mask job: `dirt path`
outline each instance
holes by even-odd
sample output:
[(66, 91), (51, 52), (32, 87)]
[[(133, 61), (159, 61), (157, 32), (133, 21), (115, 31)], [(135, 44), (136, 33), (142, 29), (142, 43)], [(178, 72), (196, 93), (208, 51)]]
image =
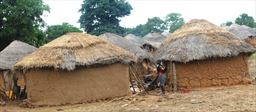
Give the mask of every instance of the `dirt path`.
[(244, 86), (238, 86), (226, 87), (210, 88), (192, 91), (187, 93), (170, 93), (165, 96), (157, 95), (157, 93), (152, 93), (152, 95), (141, 96), (137, 95), (115, 99), (115, 100), (100, 102), (85, 104), (69, 105), (65, 106), (51, 107), (43, 107), (31, 109), (18, 107), (17, 105), (9, 105), (0, 107), (0, 111), (7, 112), (72, 112), (114, 112), (142, 112), (146, 111), (151, 112), (256, 112), (256, 85), (248, 85)]

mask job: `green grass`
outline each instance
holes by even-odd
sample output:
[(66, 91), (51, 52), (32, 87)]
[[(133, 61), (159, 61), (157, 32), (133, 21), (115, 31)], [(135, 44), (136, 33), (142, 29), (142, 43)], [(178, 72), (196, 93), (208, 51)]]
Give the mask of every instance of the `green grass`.
[(251, 59), (256, 60), (256, 53), (255, 53), (251, 55), (250, 58)]

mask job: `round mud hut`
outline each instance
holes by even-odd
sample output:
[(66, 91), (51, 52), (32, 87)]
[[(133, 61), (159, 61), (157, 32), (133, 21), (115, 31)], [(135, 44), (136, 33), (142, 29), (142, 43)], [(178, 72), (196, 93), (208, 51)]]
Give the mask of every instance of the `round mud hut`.
[(30, 55), (27, 56), (22, 60), (15, 64), (15, 71), (25, 76), (28, 97), (27, 101), (34, 105), (54, 105), (71, 104), (95, 101), (97, 100), (113, 98), (130, 94), (129, 85), (129, 77), (128, 64), (136, 59), (134, 55), (121, 48), (108, 43), (104, 40), (88, 34), (78, 33), (68, 33), (60, 37), (41, 47), (36, 51)]
[(137, 59), (141, 59), (143, 60), (144, 58), (148, 58), (148, 56), (147, 52), (140, 48), (139, 44), (133, 42), (125, 38), (115, 34), (111, 33), (105, 33), (99, 36), (99, 37), (104, 39), (110, 43), (111, 43), (124, 49), (134, 54), (139, 58)]
[(238, 38), (234, 35), (226, 30), (211, 23), (205, 20), (194, 19), (184, 25), (173, 33), (170, 37), (166, 38), (163, 44), (155, 57), (158, 60), (169, 61), (169, 72), (168, 74), (171, 78), (169, 82), (173, 87), (174, 90), (178, 89), (187, 88), (194, 88), (214, 86), (225, 86), (241, 84), (245, 84), (252, 83), (248, 73), (248, 65), (247, 61), (248, 55), (255, 51), (255, 48)]
[(140, 46), (145, 42), (143, 41), (142, 37), (135, 36), (134, 34), (129, 34), (127, 35), (123, 38), (127, 38), (126, 39), (136, 43)]
[(135, 79), (138, 84), (139, 82), (139, 88), (143, 88), (142, 84), (143, 76), (148, 74), (152, 74), (153, 73), (155, 69), (152, 62), (153, 58), (152, 54), (151, 54), (145, 50), (142, 49), (138, 44), (118, 35), (110, 33), (105, 33), (101, 35), (100, 34), (100, 38), (102, 38), (109, 42), (126, 50), (134, 54), (138, 59), (137, 63), (134, 63), (129, 66), (130, 67), (129, 71), (131, 76), (130, 75), (132, 81), (130, 82), (134, 82)]
[(158, 32), (151, 32), (149, 33), (143, 37), (144, 43), (142, 44), (148, 43), (155, 47), (155, 48), (159, 48), (161, 45), (161, 44), (166, 37), (160, 33)]
[(246, 41), (248, 43), (255, 47), (256, 47), (256, 30), (255, 28), (251, 28), (247, 26), (243, 25), (233, 24), (231, 26), (227, 27), (225, 27), (226, 29), (241, 39)]
[(256, 36), (256, 30), (255, 28), (251, 28), (247, 26), (243, 25), (233, 24), (230, 26), (225, 27), (228, 31), (232, 33), (237, 37), (241, 39), (246, 39), (253, 36)]
[[(12, 42), (7, 46), (7, 47), (0, 52), (0, 85), (2, 90), (7, 91), (7, 92), (12, 90), (13, 84), (13, 79), (14, 75), (12, 71), (15, 64), (16, 63), (21, 60), (21, 59), (29, 54), (30, 54), (36, 50), (37, 48), (35, 47), (20, 41), (16, 40)], [(24, 85), (24, 80), (20, 80), (19, 79), (19, 83), (21, 81), (22, 84), (22, 81)]]

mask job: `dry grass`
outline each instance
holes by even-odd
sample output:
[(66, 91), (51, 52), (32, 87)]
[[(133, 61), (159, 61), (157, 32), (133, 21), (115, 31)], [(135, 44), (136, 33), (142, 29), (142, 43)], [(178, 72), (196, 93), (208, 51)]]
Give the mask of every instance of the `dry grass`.
[(16, 64), (15, 65), (15, 69), (22, 70), (20, 69), (27, 70), (25, 69), (41, 68), (54, 67), (52, 68), (59, 69), (73, 70), (78, 66), (88, 66), (98, 64), (108, 64), (120, 62), (123, 63), (128, 63), (132, 61), (136, 61), (136, 59), (134, 55), (121, 48), (108, 43), (104, 40), (88, 34), (78, 33), (68, 33), (39, 48), (39, 49)]

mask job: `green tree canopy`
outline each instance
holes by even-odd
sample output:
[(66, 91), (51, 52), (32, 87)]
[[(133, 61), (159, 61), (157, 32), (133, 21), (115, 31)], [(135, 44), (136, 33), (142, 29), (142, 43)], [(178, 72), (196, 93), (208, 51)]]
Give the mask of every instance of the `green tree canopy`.
[(184, 24), (185, 24), (185, 22), (183, 18), (182, 19), (181, 14), (177, 13), (172, 13), (168, 14), (165, 18), (165, 25), (168, 30), (168, 31), (172, 33), (173, 32), (179, 28)]
[(177, 13), (169, 13), (165, 18), (165, 20), (160, 19), (162, 18), (157, 17), (149, 18), (146, 24), (141, 24), (137, 26), (134, 28), (127, 29), (127, 34), (130, 33), (131, 33), (138, 36), (144, 36), (149, 33), (153, 31), (154, 32), (162, 32), (166, 31), (173, 32), (177, 29), (181, 27), (185, 22), (183, 18), (182, 19), (181, 14)]
[(60, 25), (56, 25), (48, 26), (47, 31), (46, 29), (47, 38), (48, 40), (52, 40), (68, 32), (82, 32), (80, 29), (68, 23), (63, 23)]
[(153, 31), (154, 32), (164, 32), (165, 28), (166, 29), (164, 25), (164, 21), (158, 17), (152, 17), (154, 18), (149, 18), (146, 24), (141, 24), (135, 27), (136, 28), (129, 29), (129, 31), (127, 32), (134, 34), (138, 36), (142, 36), (140, 37), (144, 36), (149, 33)]
[(154, 31), (155, 32), (162, 32), (166, 29), (164, 25), (164, 21), (158, 17), (152, 17), (154, 18), (149, 18), (147, 22), (144, 27), (143, 34), (144, 35), (145, 35), (150, 32)]
[(90, 34), (97, 35), (104, 34), (102, 33), (109, 32), (119, 34), (123, 34), (124, 32), (124, 28), (123, 28), (119, 25), (120, 19), (120, 18), (130, 14), (130, 13), (132, 9), (131, 5), (125, 0), (84, 0), (81, 8), (80, 11), (82, 15), (81, 15), (79, 20), (80, 24), (80, 27), (84, 29), (84, 31)]
[(253, 17), (248, 15), (249, 14), (244, 13), (242, 14), (238, 17), (236, 18), (235, 23), (241, 25), (245, 25), (249, 27), (254, 28), (256, 27), (256, 23)]
[(134, 28), (126, 28), (126, 32), (125, 35), (132, 33), (133, 34), (137, 36), (142, 36), (143, 34), (142, 29), (143, 31), (144, 25), (140, 24), (141, 25), (138, 25)]
[(38, 29), (44, 26), (44, 22), (40, 15), (42, 15), (44, 11), (49, 11), (49, 7), (42, 2), (42, 0), (0, 0), (0, 49), (2, 49), (8, 45), (8, 44), (14, 40), (19, 40), (27, 42), (36, 46), (40, 46), (41, 45), (43, 41), (37, 41), (40, 40), (44, 40), (44, 36), (42, 31)]

